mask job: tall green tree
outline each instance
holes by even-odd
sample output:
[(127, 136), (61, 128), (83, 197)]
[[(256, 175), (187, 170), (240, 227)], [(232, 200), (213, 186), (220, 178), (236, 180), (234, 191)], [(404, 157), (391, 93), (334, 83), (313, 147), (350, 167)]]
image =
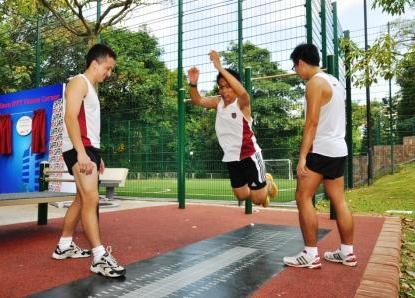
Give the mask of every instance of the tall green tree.
[(383, 12), (386, 12), (393, 15), (402, 15), (405, 11), (405, 6), (414, 7), (415, 5), (415, 1), (413, 0), (374, 0), (372, 8), (381, 7)]

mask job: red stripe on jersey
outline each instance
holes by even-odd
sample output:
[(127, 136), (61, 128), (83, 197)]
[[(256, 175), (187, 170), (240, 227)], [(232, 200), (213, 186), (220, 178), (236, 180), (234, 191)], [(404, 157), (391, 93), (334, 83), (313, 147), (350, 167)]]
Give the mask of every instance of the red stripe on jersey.
[(245, 118), (243, 118), (243, 127), (242, 144), (240, 154), (240, 160), (242, 160), (253, 155), (256, 151), (255, 150), (254, 144), (251, 138), (255, 135), (254, 134)]
[(84, 107), (84, 103), (82, 102), (81, 108), (79, 113), (78, 116), (78, 121), (80, 128), (82, 142), (85, 148), (86, 147), (91, 146), (91, 142), (89, 138), (88, 139), (87, 130), (86, 117)]

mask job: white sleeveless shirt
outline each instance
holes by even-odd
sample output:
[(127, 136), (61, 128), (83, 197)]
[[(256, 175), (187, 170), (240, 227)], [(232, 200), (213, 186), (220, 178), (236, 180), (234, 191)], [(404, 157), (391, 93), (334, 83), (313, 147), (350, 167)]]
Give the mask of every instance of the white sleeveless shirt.
[(330, 157), (342, 157), (347, 156), (348, 151), (345, 139), (346, 122), (345, 111), (345, 107), (346, 93), (344, 89), (336, 78), (328, 74), (320, 72), (314, 75), (326, 80), (331, 87), (332, 91), (332, 97), (329, 102), (320, 108), (319, 120), (315, 137), (313, 143), (312, 152), (315, 153)]
[[(80, 74), (75, 77), (80, 77), (84, 79), (87, 84), (88, 91), (86, 95), (83, 100), (78, 116), (78, 121), (80, 129), (82, 142), (85, 147), (91, 147), (100, 148), (100, 103), (96, 91), (94, 87), (87, 78), (84, 74)], [(64, 123), (63, 136), (62, 151), (64, 152), (72, 149), (73, 145), (69, 137), (65, 124)], [(65, 110), (66, 99), (64, 97), (64, 102), (63, 106)]]
[(215, 127), (216, 132), (219, 143), (224, 153), (222, 161), (224, 162), (239, 161), (251, 156), (257, 152), (261, 152), (261, 150), (257, 143), (256, 138), (252, 130), (252, 118), (247, 120), (239, 107), (237, 99), (232, 103), (225, 107), (223, 99), (221, 99), (217, 107)]

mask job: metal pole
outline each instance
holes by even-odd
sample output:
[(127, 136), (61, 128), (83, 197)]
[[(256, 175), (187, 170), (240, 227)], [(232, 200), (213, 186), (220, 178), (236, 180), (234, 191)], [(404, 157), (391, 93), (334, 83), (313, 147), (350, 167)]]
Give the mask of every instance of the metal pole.
[[(245, 68), (245, 87), (251, 98), (252, 101), (252, 79), (251, 81), (252, 75), (252, 70), (249, 66), (248, 68)], [(246, 199), (245, 202), (245, 214), (252, 214), (252, 200), (250, 199)]]
[(321, 36), (322, 40), (321, 42), (322, 50), (321, 48), (322, 56), (322, 64), (323, 68), (327, 68), (327, 37), (326, 18), (326, 2), (325, 0), (321, 0), (320, 2), (321, 6), (321, 11), (320, 15), (321, 23)]
[[(328, 55), (327, 58), (328, 73), (332, 75), (334, 74), (334, 56), (332, 55)], [(337, 218), (337, 216), (333, 205), (330, 199), (330, 219), (333, 220)]]
[(178, 130), (177, 162), (178, 172), (178, 194), (179, 208), (184, 210), (185, 206), (185, 108), (184, 103), (185, 95), (185, 91), (183, 88), (183, 56), (182, 58), (183, 46), (183, 1), (179, 0), (178, 5)]
[[(368, 165), (368, 185), (371, 185), (373, 182), (373, 155), (371, 125), (371, 114), (370, 91), (370, 87), (367, 81), (369, 74), (369, 70), (367, 65), (365, 72), (366, 86), (366, 99), (367, 133), (367, 143)], [(367, 51), (369, 47), (368, 44), (367, 20), (367, 5), (366, 0), (364, 0), (364, 24), (365, 46), (365, 51)]]
[[(394, 174), (394, 144), (393, 125), (393, 112), (392, 93), (392, 81), (393, 80), (389, 79), (389, 107), (390, 127), (390, 142), (391, 150), (390, 154), (391, 164), (391, 174)], [(388, 21), (388, 35), (390, 35), (390, 24)]]
[(40, 63), (41, 41), (41, 37), (40, 26), (41, 20), (38, 12), (37, 19), (37, 23), (36, 42), (36, 58), (35, 77), (35, 87), (39, 87), (40, 85)]
[(243, 13), (243, 9), (242, 4), (243, 0), (238, 0), (238, 70), (241, 77), (242, 79), (243, 75), (243, 69), (244, 71), (243, 64)]
[[(353, 122), (352, 113), (352, 107), (351, 84), (351, 76), (349, 72), (351, 65), (349, 55), (349, 50), (350, 49), (346, 48), (345, 53), (345, 57), (346, 57), (345, 61), (346, 81), (346, 140), (348, 148), (347, 171), (347, 186), (350, 190), (354, 185), (353, 176), (353, 131), (352, 126)], [(349, 41), (350, 37), (350, 31), (346, 30), (348, 31), (344, 31), (344, 38)]]
[(333, 19), (333, 37), (334, 57), (334, 75), (338, 80), (339, 78), (339, 39), (338, 34), (339, 36), (338, 27), (338, 20), (337, 7), (337, 3), (333, 1), (332, 5)]
[[(101, 17), (101, 5), (102, 0), (97, 0), (97, 20), (96, 18), (97, 23), (98, 23)], [(101, 37), (99, 33), (97, 36), (97, 43), (101, 43)]]
[(306, 34), (307, 44), (311, 44), (313, 43), (312, 30), (312, 0), (306, 0), (306, 5), (305, 3), (306, 11)]

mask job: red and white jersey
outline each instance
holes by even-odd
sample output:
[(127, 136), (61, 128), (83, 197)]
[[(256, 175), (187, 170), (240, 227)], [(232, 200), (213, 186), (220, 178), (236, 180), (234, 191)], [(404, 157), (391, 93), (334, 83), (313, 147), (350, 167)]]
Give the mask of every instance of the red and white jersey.
[(247, 120), (239, 107), (237, 99), (231, 104), (225, 107), (222, 98), (218, 104), (216, 116), (215, 128), (219, 143), (224, 153), (222, 161), (224, 162), (239, 161), (251, 156), (257, 152), (261, 152), (261, 149), (258, 145), (252, 129), (252, 118)]
[[(85, 75), (81, 74), (77, 75), (82, 78), (86, 81), (88, 89), (87, 93), (83, 100), (78, 116), (78, 121), (80, 129), (82, 142), (85, 147), (91, 147), (100, 148), (100, 103), (96, 91), (94, 87), (90, 82)], [(72, 149), (73, 145), (70, 139), (65, 125), (64, 124), (63, 134), (63, 138), (62, 151), (64, 152)], [(64, 109), (66, 99), (64, 97)]]

